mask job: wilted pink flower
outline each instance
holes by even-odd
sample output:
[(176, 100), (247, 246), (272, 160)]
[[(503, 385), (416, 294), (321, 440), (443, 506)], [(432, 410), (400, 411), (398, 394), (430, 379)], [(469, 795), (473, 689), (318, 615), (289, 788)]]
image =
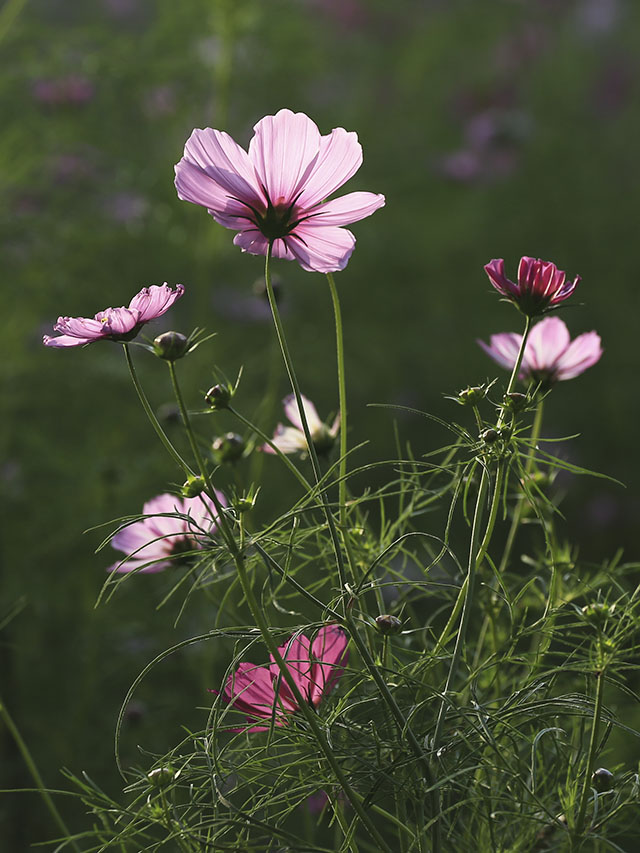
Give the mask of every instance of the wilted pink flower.
[[(299, 409), (295, 397), (292, 393), (283, 400), (284, 411), (286, 416), (293, 426), (278, 425), (272, 440), (273, 444), (284, 454), (305, 453), (308, 449)], [(331, 427), (322, 422), (313, 403), (303, 395), (301, 395), (305, 415), (314, 446), (318, 453), (328, 452), (333, 445), (340, 427), (340, 414), (337, 415)], [(261, 449), (265, 452), (275, 454), (274, 450), (269, 444), (264, 444)]]
[[(309, 704), (315, 707), (329, 694), (341, 676), (348, 660), (348, 638), (341, 628), (333, 623), (320, 629), (312, 644), (304, 634), (291, 637), (279, 650), (300, 692)], [(283, 678), (277, 664), (271, 655), (271, 664), (257, 665), (248, 662), (240, 663), (236, 671), (228, 678), (222, 695), (227, 703), (246, 715), (249, 722), (274, 718), (276, 727), (286, 725), (286, 716), (298, 710), (299, 706), (293, 694)], [(248, 731), (264, 731), (269, 729), (268, 725), (252, 725)]]
[(541, 314), (570, 297), (580, 281), (580, 276), (576, 276), (572, 282), (566, 279), (566, 274), (550, 262), (525, 256), (521, 258), (518, 270), (518, 282), (514, 283), (504, 275), (504, 259), (494, 259), (484, 267), (492, 284), (498, 291), (517, 305), (523, 313), (531, 317)]
[[(599, 360), (602, 354), (601, 339), (595, 331), (584, 333), (571, 341), (567, 327), (562, 320), (556, 317), (547, 317), (534, 326), (527, 341), (519, 375), (521, 380), (530, 379), (549, 383), (573, 378), (579, 375)], [(489, 345), (479, 340), (479, 345), (500, 365), (510, 370), (514, 367), (522, 340), (522, 336), (516, 333), (502, 333), (491, 336)]]
[(247, 152), (224, 132), (208, 128), (194, 130), (186, 144), (183, 157), (175, 167), (178, 196), (182, 199), (204, 206), (219, 224), (238, 232), (233, 242), (243, 250), (255, 255), (265, 255), (271, 241), (273, 256), (297, 261), (307, 271), (331, 272), (344, 269), (354, 248), (355, 238), (351, 232), (341, 227), (366, 217), (385, 204), (384, 196), (365, 192), (354, 192), (331, 201), (324, 200), (355, 174), (362, 162), (362, 150), (355, 133), (337, 127), (329, 135), (321, 136), (316, 124), (304, 114), (283, 109), (273, 116), (266, 116), (257, 123)]
[[(108, 571), (123, 573), (135, 571), (151, 573), (160, 572), (171, 565), (171, 560), (180, 554), (202, 548), (202, 540), (216, 529), (217, 514), (213, 501), (204, 494), (193, 498), (180, 498), (170, 494), (162, 494), (145, 503), (143, 507), (144, 517), (118, 531), (111, 540), (112, 547), (127, 554), (125, 558), (109, 567)], [(216, 491), (220, 503), (224, 506), (226, 502), (223, 495)]]
[(173, 291), (166, 283), (160, 286), (154, 285), (143, 288), (130, 302), (128, 307), (108, 308), (96, 314), (94, 318), (81, 318), (59, 317), (53, 329), (61, 334), (57, 336), (43, 335), (43, 345), (53, 347), (65, 347), (80, 346), (100, 340), (127, 341), (133, 339), (144, 324), (164, 314), (184, 292), (184, 286), (179, 283)]

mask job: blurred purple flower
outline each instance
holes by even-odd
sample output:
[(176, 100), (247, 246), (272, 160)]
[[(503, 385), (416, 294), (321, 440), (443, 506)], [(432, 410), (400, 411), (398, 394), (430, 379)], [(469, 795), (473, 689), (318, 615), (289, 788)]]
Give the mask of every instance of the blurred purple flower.
[(576, 276), (572, 282), (566, 279), (566, 274), (550, 262), (525, 256), (521, 258), (518, 270), (517, 283), (513, 282), (504, 275), (504, 259), (495, 259), (486, 264), (484, 268), (493, 286), (503, 295), (516, 304), (523, 313), (531, 317), (544, 313), (570, 297), (580, 281), (580, 276)]
[[(547, 317), (533, 327), (526, 344), (522, 365), (518, 377), (522, 380), (530, 379), (548, 383), (574, 378), (596, 363), (602, 355), (601, 339), (595, 331), (584, 333), (571, 341), (567, 327), (562, 320), (556, 317)], [(516, 333), (502, 333), (491, 336), (489, 345), (480, 340), (476, 341), (494, 361), (509, 370), (513, 369), (522, 340), (522, 336)]]
[(143, 288), (130, 302), (128, 307), (108, 308), (95, 315), (93, 319), (83, 318), (59, 317), (53, 329), (61, 334), (57, 336), (43, 335), (43, 345), (51, 347), (67, 347), (80, 346), (100, 340), (127, 341), (135, 337), (144, 324), (164, 314), (184, 292), (184, 286), (179, 283), (173, 291), (166, 283), (160, 286), (154, 285)]
[[(333, 623), (320, 629), (312, 644), (304, 634), (292, 636), (279, 650), (301, 694), (311, 706), (316, 707), (327, 697), (342, 675), (348, 660), (348, 638), (342, 629)], [(286, 717), (299, 709), (297, 701), (281, 674), (279, 667), (271, 655), (271, 664), (257, 665), (247, 662), (240, 663), (235, 672), (228, 678), (223, 691), (224, 700), (246, 716), (248, 724), (258, 720), (269, 720), (273, 717), (276, 726), (284, 726), (287, 722)], [(270, 725), (251, 725), (248, 731), (267, 731)]]
[(113, 194), (106, 199), (104, 205), (104, 209), (107, 215), (116, 222), (124, 224), (130, 224), (135, 222), (145, 215), (149, 207), (148, 201), (142, 196), (136, 193), (125, 191), (121, 191)]
[(143, 109), (147, 117), (152, 118), (162, 118), (173, 114), (176, 109), (176, 96), (175, 87), (169, 84), (163, 84), (154, 87), (147, 91), (144, 97), (143, 104)]
[[(293, 426), (285, 426), (279, 423), (272, 439), (273, 443), (283, 454), (306, 453), (308, 449), (299, 409), (295, 397), (292, 393), (283, 400), (283, 404), (285, 415)], [(340, 425), (340, 414), (337, 415), (330, 428), (320, 419), (314, 404), (302, 394), (302, 402), (306, 419), (314, 446), (318, 453), (328, 452), (334, 444)], [(274, 450), (269, 444), (264, 444), (261, 448), (264, 452), (274, 454)]]
[(362, 162), (362, 150), (355, 133), (337, 127), (328, 136), (321, 136), (315, 123), (304, 114), (282, 109), (276, 115), (263, 117), (254, 127), (255, 134), (246, 153), (228, 134), (211, 128), (194, 130), (185, 147), (184, 156), (175, 168), (178, 196), (182, 199), (204, 206), (219, 224), (238, 232), (233, 243), (253, 255), (265, 255), (271, 242), (274, 257), (296, 260), (307, 271), (329, 272), (344, 269), (355, 246), (355, 238), (351, 232), (341, 227), (368, 216), (385, 204), (384, 196), (365, 192), (355, 192), (330, 201), (324, 200), (355, 174)]
[(58, 78), (43, 78), (34, 82), (32, 92), (34, 99), (40, 103), (48, 106), (83, 105), (92, 99), (94, 95), (94, 88), (92, 82), (87, 78), (81, 75), (69, 75)]
[[(127, 573), (134, 571), (153, 573), (162, 571), (171, 565), (172, 560), (180, 554), (202, 548), (202, 540), (216, 529), (217, 514), (213, 501), (204, 494), (193, 498), (180, 498), (170, 494), (162, 494), (144, 504), (143, 513), (145, 517), (119, 530), (112, 538), (111, 544), (114, 549), (124, 552), (127, 556), (106, 570), (110, 572)], [(226, 506), (226, 501), (222, 493), (215, 491), (220, 503)]]

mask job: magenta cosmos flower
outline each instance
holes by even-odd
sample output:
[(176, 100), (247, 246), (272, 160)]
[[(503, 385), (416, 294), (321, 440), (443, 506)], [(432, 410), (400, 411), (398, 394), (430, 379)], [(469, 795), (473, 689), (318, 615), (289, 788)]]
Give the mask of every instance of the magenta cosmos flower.
[[(194, 498), (180, 498), (170, 494), (162, 494), (145, 503), (143, 507), (144, 517), (118, 531), (111, 540), (112, 547), (125, 553), (126, 557), (109, 567), (108, 571), (123, 573), (135, 571), (153, 573), (165, 570), (178, 555), (202, 548), (202, 541), (216, 529), (217, 514), (213, 501), (204, 494)], [(219, 502), (225, 507), (226, 501), (222, 494), (216, 491)]]
[(521, 260), (518, 269), (517, 284), (504, 276), (504, 259), (492, 259), (484, 268), (492, 284), (499, 292), (517, 305), (524, 314), (533, 317), (553, 308), (571, 296), (581, 279), (577, 275), (573, 281), (566, 280), (566, 274), (560, 270), (551, 262), (524, 256)]
[(225, 132), (209, 128), (194, 130), (185, 146), (183, 159), (175, 166), (177, 192), (180, 199), (204, 206), (220, 225), (239, 232), (234, 239), (234, 244), (253, 255), (265, 255), (271, 242), (274, 257), (296, 260), (307, 271), (330, 272), (344, 269), (354, 248), (355, 236), (342, 227), (366, 217), (385, 204), (384, 196), (365, 192), (354, 192), (331, 201), (325, 200), (355, 174), (362, 162), (362, 150), (355, 133), (339, 128), (322, 137), (316, 125), (306, 114), (283, 109), (273, 116), (266, 116), (257, 123), (247, 152)]
[[(330, 624), (320, 629), (312, 644), (304, 634), (292, 636), (279, 650), (301, 694), (309, 704), (315, 707), (329, 694), (341, 676), (348, 660), (348, 637), (338, 625)], [(271, 664), (257, 665), (247, 662), (240, 663), (237, 669), (227, 680), (223, 693), (224, 700), (246, 716), (248, 723), (274, 718), (276, 727), (286, 725), (286, 716), (295, 712), (300, 707), (271, 655)], [(264, 731), (269, 729), (269, 725), (252, 725), (248, 731)]]
[(154, 285), (143, 288), (130, 302), (128, 307), (108, 308), (91, 318), (59, 317), (53, 329), (61, 334), (57, 336), (43, 335), (43, 345), (53, 347), (69, 347), (85, 345), (99, 340), (128, 341), (135, 337), (143, 325), (165, 313), (184, 292), (184, 286), (179, 283), (173, 291), (166, 283), (160, 286)]
[[(293, 426), (286, 426), (278, 424), (272, 440), (273, 444), (284, 454), (306, 453), (308, 449), (299, 409), (294, 395), (290, 394), (283, 401), (285, 415)], [(318, 453), (327, 453), (332, 447), (340, 427), (340, 414), (337, 415), (330, 428), (321, 420), (313, 403), (303, 395), (301, 395), (305, 415), (314, 447)], [(269, 444), (264, 444), (261, 449), (265, 452), (275, 454), (274, 450)]]
[[(534, 326), (528, 338), (519, 375), (520, 380), (530, 379), (548, 383), (570, 379), (579, 375), (599, 360), (602, 354), (601, 340), (598, 334), (593, 331), (580, 335), (572, 341), (567, 328), (563, 321), (556, 317), (548, 317)], [(522, 340), (522, 336), (516, 333), (502, 333), (491, 336), (489, 345), (479, 340), (479, 344), (498, 364), (510, 370), (514, 367)]]

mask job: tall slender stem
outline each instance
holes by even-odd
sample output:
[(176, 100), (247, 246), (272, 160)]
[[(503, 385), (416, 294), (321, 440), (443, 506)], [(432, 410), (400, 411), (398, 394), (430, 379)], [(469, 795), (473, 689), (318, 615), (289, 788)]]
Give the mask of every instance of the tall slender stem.
[(65, 838), (70, 841), (71, 845), (75, 851), (80, 852), (78, 847), (45, 786), (43, 780), (27, 746), (2, 699), (0, 697), (0, 715), (8, 729), (35, 784), (54, 822)]
[(346, 525), (346, 484), (348, 437), (347, 432), (348, 417), (346, 387), (346, 377), (344, 357), (344, 342), (341, 312), (339, 297), (332, 273), (326, 273), (332, 299), (335, 321), (339, 400), (340, 422), (340, 452), (339, 475), (339, 500), (340, 520), (343, 536), (347, 536)]
[(604, 683), (604, 669), (595, 672), (597, 684), (593, 719), (583, 786), (575, 828), (572, 837), (571, 849), (577, 849), (583, 835), (587, 808), (591, 786), (591, 779), (594, 768), (600, 723), (603, 705)]
[(188, 476), (194, 473), (175, 448), (167, 436), (159, 422), (143, 390), (138, 378), (131, 356), (128, 344), (123, 342), (123, 347), (127, 364), (133, 384), (145, 412), (156, 433), (171, 456), (178, 465)]

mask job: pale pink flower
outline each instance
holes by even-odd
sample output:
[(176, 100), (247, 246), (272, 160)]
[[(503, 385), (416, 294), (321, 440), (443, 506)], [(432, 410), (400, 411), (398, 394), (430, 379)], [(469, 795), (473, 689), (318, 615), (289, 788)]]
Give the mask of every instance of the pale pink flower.
[(59, 317), (53, 329), (61, 334), (57, 336), (43, 335), (43, 345), (51, 347), (67, 347), (80, 346), (100, 340), (127, 341), (135, 337), (144, 324), (164, 314), (184, 292), (184, 286), (179, 283), (173, 291), (166, 283), (160, 286), (154, 285), (143, 288), (130, 302), (128, 307), (108, 308), (91, 318)]
[[(293, 426), (277, 425), (272, 441), (275, 446), (284, 454), (306, 453), (308, 449), (298, 405), (294, 395), (290, 394), (283, 401), (285, 415)], [(301, 395), (304, 412), (311, 437), (315, 448), (318, 453), (328, 452), (333, 445), (340, 426), (340, 414), (337, 415), (330, 428), (321, 420), (313, 403), (303, 395)], [(277, 452), (268, 444), (264, 444), (261, 449), (265, 452), (273, 454)]]
[[(279, 650), (295, 683), (303, 697), (311, 706), (316, 707), (327, 697), (343, 673), (348, 659), (348, 638), (342, 629), (333, 623), (320, 629), (312, 644), (304, 634), (292, 636)], [(270, 664), (257, 665), (247, 662), (240, 663), (234, 673), (227, 678), (222, 697), (237, 710), (246, 715), (249, 724), (257, 720), (274, 720), (276, 726), (287, 725), (286, 717), (299, 709), (298, 703), (283, 677), (272, 655)], [(252, 725), (248, 731), (265, 731), (269, 729), (269, 725)]]
[(370, 215), (385, 203), (384, 196), (365, 192), (354, 192), (331, 201), (325, 200), (355, 174), (362, 162), (362, 150), (355, 133), (339, 128), (322, 137), (316, 125), (306, 114), (283, 109), (273, 116), (266, 116), (257, 123), (247, 152), (225, 132), (208, 128), (194, 130), (186, 144), (183, 157), (175, 167), (178, 196), (184, 200), (204, 206), (219, 224), (238, 232), (233, 243), (253, 255), (265, 255), (271, 242), (274, 257), (296, 260), (307, 271), (331, 272), (344, 269), (355, 246), (355, 236), (343, 227)]
[(518, 270), (517, 284), (504, 276), (504, 259), (493, 259), (484, 268), (492, 284), (499, 292), (517, 305), (524, 314), (532, 317), (551, 309), (571, 296), (581, 279), (577, 275), (573, 281), (567, 280), (565, 272), (561, 271), (551, 262), (525, 256), (521, 258)]
[[(596, 363), (602, 355), (601, 339), (595, 331), (582, 334), (572, 341), (567, 328), (563, 321), (556, 317), (547, 317), (533, 327), (528, 339), (518, 377), (522, 380), (530, 379), (548, 383), (574, 378)], [(503, 367), (511, 371), (514, 367), (522, 340), (522, 336), (516, 333), (501, 333), (491, 336), (489, 345), (478, 339), (479, 344), (491, 358)]]
[[(125, 558), (109, 567), (108, 572), (126, 573), (135, 571), (153, 573), (166, 569), (179, 554), (201, 549), (203, 540), (216, 530), (217, 513), (213, 501), (205, 494), (192, 498), (182, 498), (169, 494), (162, 494), (145, 503), (143, 507), (143, 518), (120, 529), (111, 540), (112, 547), (126, 554)], [(227, 505), (222, 493), (215, 491), (221, 506)]]

